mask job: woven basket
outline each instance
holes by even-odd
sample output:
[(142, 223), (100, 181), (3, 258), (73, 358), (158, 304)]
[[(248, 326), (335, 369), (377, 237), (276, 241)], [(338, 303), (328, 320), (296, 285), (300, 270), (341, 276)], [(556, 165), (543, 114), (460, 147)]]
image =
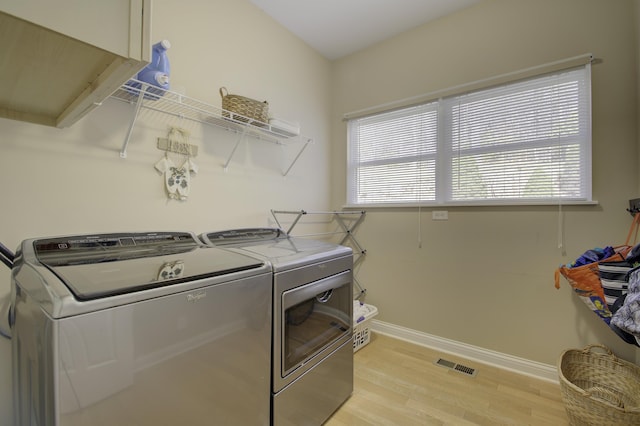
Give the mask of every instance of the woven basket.
[[(558, 362), (558, 367), (562, 396), (569, 419), (571, 425), (617, 426), (624, 425), (640, 425), (640, 367), (626, 361), (618, 359), (608, 347), (601, 345), (590, 345), (581, 350), (575, 349), (564, 351)], [(605, 354), (591, 351), (595, 346), (605, 350)]]
[(222, 100), (223, 117), (263, 127), (268, 125), (268, 109), (269, 105), (266, 101), (262, 102), (249, 98), (233, 94), (229, 94), (225, 86), (219, 89)]

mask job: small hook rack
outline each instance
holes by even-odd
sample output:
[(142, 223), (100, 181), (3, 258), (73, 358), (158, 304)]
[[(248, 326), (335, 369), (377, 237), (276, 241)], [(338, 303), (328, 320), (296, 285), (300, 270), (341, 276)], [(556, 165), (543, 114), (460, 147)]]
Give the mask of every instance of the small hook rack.
[(635, 198), (637, 199), (630, 199), (629, 202), (629, 208), (625, 209), (633, 216), (634, 216), (639, 213), (640, 213), (640, 198)]

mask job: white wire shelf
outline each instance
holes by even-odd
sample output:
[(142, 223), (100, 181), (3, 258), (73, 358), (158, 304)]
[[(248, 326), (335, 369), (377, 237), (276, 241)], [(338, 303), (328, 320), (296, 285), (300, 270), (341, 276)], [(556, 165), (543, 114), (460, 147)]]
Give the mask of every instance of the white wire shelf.
[(269, 124), (241, 115), (178, 93), (152, 86), (137, 80), (130, 80), (112, 94), (110, 98), (135, 105), (134, 115), (120, 153), (121, 158), (127, 158), (127, 149), (131, 134), (141, 109), (149, 110), (223, 129), (237, 133), (239, 137), (233, 150), (224, 165), (226, 169), (238, 145), (246, 136), (280, 145), (300, 144), (301, 146), (295, 157), (283, 174), (286, 176), (307, 146), (312, 140), (300, 135), (293, 136), (281, 133)]

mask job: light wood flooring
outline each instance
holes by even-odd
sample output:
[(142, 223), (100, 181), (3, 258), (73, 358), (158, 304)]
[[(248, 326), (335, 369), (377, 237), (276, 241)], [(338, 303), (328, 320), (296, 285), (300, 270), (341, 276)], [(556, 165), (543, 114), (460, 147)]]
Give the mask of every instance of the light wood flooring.
[[(548, 425), (561, 426), (569, 424), (562, 401), (559, 385), (464, 359), (383, 335), (372, 333), (371, 342), (355, 353), (354, 382), (354, 393), (324, 425), (327, 426), (388, 425)], [(434, 364), (440, 357), (477, 370), (474, 377)]]

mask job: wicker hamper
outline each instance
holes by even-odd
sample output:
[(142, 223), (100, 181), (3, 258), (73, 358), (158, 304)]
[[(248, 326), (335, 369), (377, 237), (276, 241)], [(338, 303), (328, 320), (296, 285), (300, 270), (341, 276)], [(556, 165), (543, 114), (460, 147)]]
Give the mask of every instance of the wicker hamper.
[[(228, 118), (247, 123), (263, 127), (268, 125), (268, 102), (262, 102), (249, 98), (233, 94), (229, 94), (225, 87), (220, 87), (220, 93), (222, 100), (223, 117)], [(258, 123), (251, 121), (255, 119)]]
[[(581, 426), (588, 425), (601, 426), (640, 425), (640, 367), (616, 357), (608, 347), (601, 345), (589, 345), (582, 350), (573, 349), (563, 352), (558, 362), (558, 370), (562, 396), (569, 419), (571, 425)], [(607, 353), (599, 353), (592, 350), (595, 346), (602, 349)]]

